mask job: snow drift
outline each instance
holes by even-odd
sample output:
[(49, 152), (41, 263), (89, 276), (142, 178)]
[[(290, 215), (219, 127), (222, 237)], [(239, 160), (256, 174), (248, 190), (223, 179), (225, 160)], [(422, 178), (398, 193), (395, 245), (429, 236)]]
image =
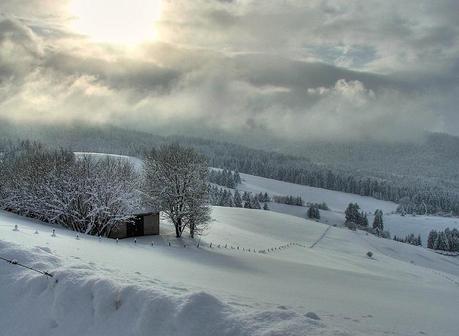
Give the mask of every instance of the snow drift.
[(31, 266), (43, 269), (53, 269), (53, 277), (47, 277), (25, 270), (13, 265), (2, 264), (0, 270), (0, 315), (1, 335), (21, 336), (42, 335), (90, 336), (117, 335), (287, 335), (296, 335), (307, 330), (321, 329), (321, 324), (310, 318), (285, 309), (276, 309), (269, 311), (248, 311), (231, 307), (214, 296), (202, 291), (181, 295), (172, 295), (158, 289), (153, 285), (149, 287), (123, 284), (99, 275), (83, 265), (67, 268), (45, 247), (38, 247), (27, 250), (6, 242), (0, 242), (0, 252), (4, 257), (20, 260), (28, 260)]

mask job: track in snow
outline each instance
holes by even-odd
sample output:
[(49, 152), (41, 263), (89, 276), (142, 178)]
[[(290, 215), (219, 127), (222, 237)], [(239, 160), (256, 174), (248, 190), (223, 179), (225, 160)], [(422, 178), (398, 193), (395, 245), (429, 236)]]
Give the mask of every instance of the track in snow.
[(329, 230), (330, 230), (331, 226), (328, 226), (324, 231), (320, 237), (310, 246), (311, 249), (315, 247), (326, 235)]

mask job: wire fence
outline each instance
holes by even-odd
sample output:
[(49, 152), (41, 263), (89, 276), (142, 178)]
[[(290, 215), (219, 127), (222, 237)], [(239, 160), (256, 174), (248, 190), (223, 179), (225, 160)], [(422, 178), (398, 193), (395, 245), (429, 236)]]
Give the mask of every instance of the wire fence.
[[(182, 248), (193, 247), (197, 248), (220, 249), (232, 250), (246, 253), (265, 254), (269, 254), (275, 252), (279, 252), (293, 247), (314, 248), (325, 236), (332, 226), (329, 226), (315, 242), (310, 247), (297, 242), (289, 242), (276, 246), (265, 248), (246, 247), (235, 244), (233, 245), (226, 243), (205, 242), (200, 239), (196, 242), (191, 243), (189, 242), (172, 242), (169, 240), (163, 240), (163, 245), (158, 242), (151, 242), (151, 246), (156, 246), (161, 245), (169, 247)], [(21, 267), (51, 278), (54, 276), (47, 271), (40, 270), (30, 266), (21, 263), (14, 259), (11, 259), (0, 256), (0, 259), (14, 266)], [(53, 228), (51, 236), (56, 238), (56, 232)], [(19, 231), (18, 226), (15, 224), (13, 231)], [(80, 234), (76, 233), (76, 239), (80, 241)], [(137, 238), (134, 238), (133, 242), (137, 245)], [(117, 245), (120, 241), (116, 239), (115, 241)], [(100, 235), (97, 240), (101, 241)], [(38, 234), (37, 229), (34, 234)]]
[(46, 276), (52, 278), (53, 276), (53, 274), (49, 273), (50, 272), (40, 270), (35, 268), (21, 263), (14, 259), (10, 259), (0, 256), (0, 260), (2, 260), (12, 265), (24, 268), (29, 270)]

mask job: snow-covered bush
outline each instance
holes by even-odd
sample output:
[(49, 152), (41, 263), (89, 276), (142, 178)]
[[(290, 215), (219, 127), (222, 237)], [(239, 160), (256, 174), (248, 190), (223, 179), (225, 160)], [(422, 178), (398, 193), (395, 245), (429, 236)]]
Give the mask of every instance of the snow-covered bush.
[(67, 227), (75, 231), (106, 236), (121, 222), (130, 220), (134, 209), (141, 202), (137, 190), (139, 181), (139, 177), (129, 162), (110, 158), (95, 160), (88, 158), (76, 159), (72, 152), (65, 150), (51, 150), (38, 143), (22, 142), (9, 148), (4, 154), (1, 162), (2, 184), (0, 203), (1, 208), (22, 215)]

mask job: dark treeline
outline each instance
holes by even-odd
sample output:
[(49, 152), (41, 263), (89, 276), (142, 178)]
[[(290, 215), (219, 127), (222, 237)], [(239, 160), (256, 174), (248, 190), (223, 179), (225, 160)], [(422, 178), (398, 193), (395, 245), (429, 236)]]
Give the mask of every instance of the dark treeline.
[(432, 230), (429, 234), (427, 241), (427, 247), (431, 249), (438, 250), (454, 252), (459, 252), (459, 231), (455, 228), (452, 230), (447, 228), (443, 231), (438, 231)]
[(273, 196), (273, 201), (277, 203), (292, 205), (299, 206), (304, 206), (305, 202), (304, 201), (300, 196), (290, 196), (292, 195), (286, 196), (282, 196), (277, 195)]
[[(228, 189), (210, 185), (209, 188), (209, 203), (212, 205), (227, 207), (236, 207), (250, 209), (262, 209), (268, 210), (267, 202), (271, 201), (268, 194), (258, 193), (260, 194), (253, 194), (245, 191), (242, 195), (238, 190), (232, 191), (228, 190)], [(262, 208), (261, 203), (264, 203)]]
[(392, 180), (372, 177), (361, 177), (344, 171), (328, 169), (319, 165), (312, 164), (306, 160), (285, 155), (241, 148), (237, 146), (240, 152), (228, 150), (216, 155), (217, 151), (210, 151), (206, 154), (210, 165), (216, 167), (224, 167), (244, 173), (299, 184), (367, 196), (383, 200), (397, 202), (403, 201), (403, 204), (410, 205), (398, 210), (403, 213), (426, 214), (449, 213), (459, 216), (459, 194), (455, 192), (444, 190), (421, 181), (407, 182), (392, 176)]
[(423, 177), (411, 176), (401, 176), (393, 174), (368, 176), (358, 171), (339, 168), (333, 168), (313, 163), (305, 158), (273, 152), (252, 149), (239, 145), (196, 138), (174, 136), (170, 137), (155, 136), (148, 133), (128, 130), (112, 127), (99, 128), (95, 127), (80, 126), (70, 129), (59, 127), (47, 130), (46, 134), (35, 135), (41, 140), (56, 146), (62, 146), (77, 151), (92, 151), (142, 156), (146, 149), (166, 143), (177, 142), (191, 146), (206, 156), (210, 167), (221, 168), (278, 180), (316, 187), (373, 197), (378, 199), (403, 203), (399, 209), (400, 213), (428, 214), (449, 213), (459, 216), (459, 192), (447, 183), (434, 183)]
[(321, 210), (329, 210), (329, 209), (328, 205), (324, 202), (320, 203), (308, 202), (306, 204), (307, 207), (314, 207)]
[(416, 236), (412, 233), (403, 238), (399, 237), (398, 237), (394, 235), (393, 240), (404, 243), (410, 244), (416, 246), (422, 246), (422, 243), (420, 235)]
[(233, 189), (237, 187), (237, 185), (241, 183), (241, 179), (238, 171), (233, 172), (229, 170), (225, 169), (219, 170), (214, 169), (210, 169), (209, 171), (209, 175), (208, 176), (209, 182), (222, 186), (228, 187)]

